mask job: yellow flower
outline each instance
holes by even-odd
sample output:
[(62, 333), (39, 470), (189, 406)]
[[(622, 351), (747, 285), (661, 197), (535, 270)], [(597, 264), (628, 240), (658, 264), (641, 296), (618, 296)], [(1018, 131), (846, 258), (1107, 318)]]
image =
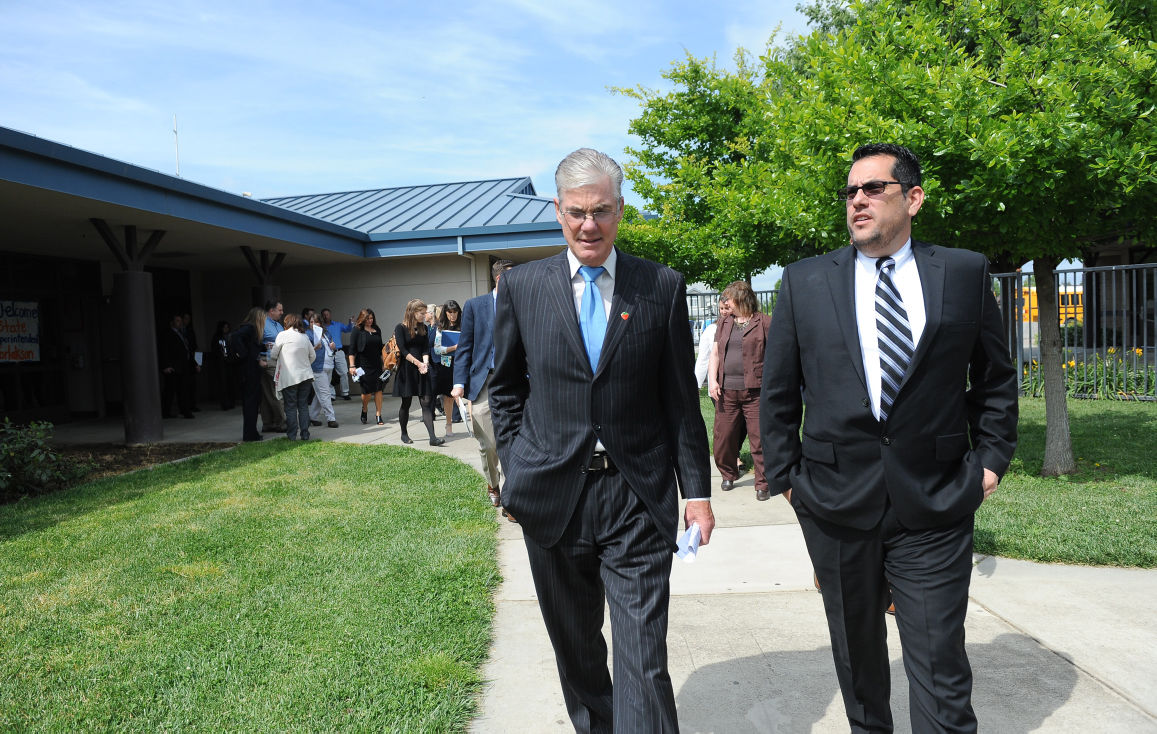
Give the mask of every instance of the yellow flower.
[(1075, 368), (1075, 360), (1070, 360), (1067, 364), (1067, 366), (1071, 368)]
[(1135, 348), (1134, 352), (1135, 352), (1136, 356), (1143, 356), (1143, 349), (1141, 348)]
[(1110, 354), (1115, 354), (1116, 352), (1116, 348), (1114, 347), (1109, 347), (1107, 351)]

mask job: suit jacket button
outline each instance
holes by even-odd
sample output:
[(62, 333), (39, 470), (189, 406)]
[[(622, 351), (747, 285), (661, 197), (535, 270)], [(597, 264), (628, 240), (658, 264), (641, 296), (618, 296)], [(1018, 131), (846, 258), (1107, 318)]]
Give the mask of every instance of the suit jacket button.
[(863, 398), (862, 403), (863, 407), (870, 407), (870, 400), (867, 398)]
[(882, 443), (887, 446), (891, 444), (891, 440), (889, 436), (885, 436), (883, 437), (882, 438)]
[(601, 431), (601, 425), (599, 424), (594, 424), (593, 427), (594, 431), (598, 432)]

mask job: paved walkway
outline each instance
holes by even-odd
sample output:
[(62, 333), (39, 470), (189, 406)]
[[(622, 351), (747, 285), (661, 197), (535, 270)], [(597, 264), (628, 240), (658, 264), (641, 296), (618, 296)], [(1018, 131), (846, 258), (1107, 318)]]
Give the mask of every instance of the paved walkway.
[[(669, 636), (670, 665), (683, 732), (847, 732), (833, 667), (821, 601), (812, 586), (810, 566), (794, 513), (781, 498), (758, 504), (748, 475), (731, 493), (717, 492), (713, 505), (719, 527), (695, 564), (674, 563)], [(1048, 565), (977, 556), (967, 623), (968, 647), (975, 674), (974, 704), (983, 729), (995, 732), (1157, 732), (1157, 571)], [(479, 733), (572, 732), (561, 698), (552, 653), (540, 618), (519, 527), (499, 519), (499, 554), (503, 582), (497, 592), (494, 637), (479, 714), (469, 730)], [(347, 442), (399, 444), (395, 400), (385, 400), (386, 427), (359, 424), (359, 400), (336, 403), (340, 429), (313, 428), (314, 437)], [(194, 419), (165, 421), (166, 441), (228, 441), (240, 438), (240, 411), (205, 410)], [(55, 433), (60, 442), (123, 441), (119, 419), (61, 425)], [(890, 619), (894, 715), (898, 732), (907, 732), (907, 692), (894, 621)], [(453, 455), (479, 469), (476, 443), (463, 431), (438, 449), (416, 439), (425, 429), (411, 422), (415, 448)]]

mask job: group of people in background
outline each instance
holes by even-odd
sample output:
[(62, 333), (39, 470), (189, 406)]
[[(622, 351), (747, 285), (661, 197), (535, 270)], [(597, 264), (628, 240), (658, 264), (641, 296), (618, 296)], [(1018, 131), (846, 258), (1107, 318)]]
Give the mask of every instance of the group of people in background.
[[(388, 384), (392, 384), (392, 396), (400, 398), (398, 418), (403, 443), (411, 444), (408, 427), (413, 398), (417, 397), (430, 445), (443, 446), (445, 439), (434, 434), (434, 409), (445, 412), (446, 436), (452, 436), (453, 422), (463, 420), (453, 397), (453, 370), (462, 310), (453, 299), (434, 309), (418, 299), (409, 300), (392, 334), (399, 351), (397, 366), (392, 371), (384, 369), (384, 351), (389, 339), (369, 307), (344, 323), (334, 321), (330, 310), (306, 308), (300, 313), (286, 313), (281, 301), (269, 301), (260, 307), (252, 307), (235, 330), (228, 321), (218, 322), (207, 359), (211, 383), (223, 410), (232, 409), (240, 398), (244, 441), (261, 441), (263, 433), (284, 433), (290, 439), (308, 440), (312, 426), (339, 427), (332, 401), (339, 399), (350, 400), (351, 381), (359, 384), (362, 402), (361, 423), (369, 424), (369, 405), (373, 403), (375, 424), (383, 426), (382, 397)], [(195, 341), (184, 328), (189, 319), (175, 314), (159, 343), (165, 416), (175, 399), (183, 416), (192, 418), (192, 381), (188, 376), (202, 367), (194, 358)], [(343, 346), (343, 335), (349, 333), (349, 347)]]

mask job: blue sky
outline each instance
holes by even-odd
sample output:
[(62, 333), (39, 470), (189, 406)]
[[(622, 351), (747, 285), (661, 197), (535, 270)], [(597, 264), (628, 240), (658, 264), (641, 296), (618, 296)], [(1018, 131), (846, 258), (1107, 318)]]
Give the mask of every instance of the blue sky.
[(172, 116), (178, 116), (181, 177), (228, 191), (263, 197), (510, 176), (531, 176), (540, 195), (553, 195), (553, 168), (565, 154), (581, 145), (599, 148), (624, 161), (628, 123), (638, 112), (637, 101), (611, 92), (610, 87), (664, 87), (661, 73), (688, 53), (730, 66), (737, 46), (760, 53), (779, 24), (783, 35), (807, 30), (793, 0), (746, 0), (655, 2), (493, 0), (487, 3), (315, 2), (124, 1), (84, 2), (0, 0), (5, 29), (0, 55), (0, 125), (170, 174), (176, 171)]

